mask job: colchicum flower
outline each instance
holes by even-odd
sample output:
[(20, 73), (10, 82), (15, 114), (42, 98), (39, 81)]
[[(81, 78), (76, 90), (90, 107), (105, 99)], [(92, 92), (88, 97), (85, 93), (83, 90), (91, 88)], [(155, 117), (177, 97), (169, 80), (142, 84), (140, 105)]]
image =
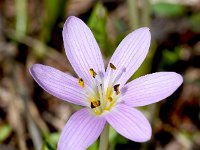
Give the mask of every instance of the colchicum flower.
[(140, 142), (144, 142), (150, 139), (152, 132), (150, 124), (143, 114), (134, 107), (143, 106), (157, 102), (169, 96), (182, 84), (183, 80), (181, 76), (174, 72), (161, 72), (149, 74), (136, 79), (126, 84), (127, 81), (139, 67), (147, 55), (150, 44), (150, 34), (149, 29), (145, 27), (138, 29), (131, 33), (121, 42), (111, 58), (105, 72), (104, 64), (100, 50), (92, 33), (83, 21), (75, 17), (69, 17), (64, 25), (63, 34), (64, 45), (67, 56), (72, 66), (79, 78), (73, 77), (52, 67), (39, 64), (34, 64), (30, 69), (30, 73), (37, 83), (45, 90), (56, 97), (71, 103), (85, 107), (72, 115), (65, 126), (60, 137), (58, 144), (58, 150), (82, 150), (86, 149), (98, 138), (102, 131), (106, 122), (106, 121), (120, 134), (133, 141)]

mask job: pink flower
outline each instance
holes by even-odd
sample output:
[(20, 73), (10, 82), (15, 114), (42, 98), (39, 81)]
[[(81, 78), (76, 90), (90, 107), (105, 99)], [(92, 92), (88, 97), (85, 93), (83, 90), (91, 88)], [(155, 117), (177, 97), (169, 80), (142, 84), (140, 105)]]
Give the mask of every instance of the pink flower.
[(59, 150), (69, 149), (74, 150), (81, 150), (86, 149), (98, 138), (102, 131), (106, 122), (107, 121), (118, 133), (131, 140), (138, 142), (144, 142), (150, 139), (152, 133), (150, 125), (148, 121), (142, 113), (134, 107), (143, 106), (157, 102), (169, 96), (180, 86), (183, 81), (182, 77), (178, 74), (174, 72), (162, 72), (145, 75), (126, 84), (127, 81), (139, 67), (147, 55), (150, 44), (150, 33), (148, 28), (141, 28), (129, 34), (120, 44), (112, 56), (108, 66), (105, 72), (104, 64), (101, 53), (92, 33), (83, 21), (75, 17), (69, 17), (64, 25), (63, 34), (64, 45), (67, 56), (73, 68), (79, 77), (78, 79), (51, 67), (39, 64), (34, 64), (30, 69), (30, 73), (37, 83), (45, 90), (56, 97), (74, 104), (85, 107), (72, 115), (63, 130), (59, 140), (58, 147)]

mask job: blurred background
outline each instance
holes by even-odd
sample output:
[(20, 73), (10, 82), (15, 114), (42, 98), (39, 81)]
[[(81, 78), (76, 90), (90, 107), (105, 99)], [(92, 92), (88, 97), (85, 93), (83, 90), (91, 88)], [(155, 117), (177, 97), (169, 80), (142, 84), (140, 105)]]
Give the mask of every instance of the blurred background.
[[(64, 52), (62, 36), (62, 30), (63, 24), (68, 16), (74, 15), (82, 19), (91, 29), (101, 49), (107, 64), (118, 43), (129, 33), (139, 27), (146, 26), (150, 28), (152, 38), (150, 51), (145, 61), (138, 71), (134, 74), (133, 79), (139, 76), (153, 72), (162, 71), (174, 71), (183, 75), (184, 79), (183, 85), (171, 96), (161, 102), (140, 108), (151, 123), (153, 131), (151, 140), (145, 143), (136, 143), (128, 140), (119, 135), (112, 129), (110, 131), (110, 141), (109, 150), (200, 150), (200, 0), (90, 0), (0, 0), (0, 150), (52, 150), (56, 149), (56, 145), (62, 129), (72, 113), (79, 108), (66, 102), (59, 100), (47, 93), (36, 84), (31, 77), (28, 70), (31, 65), (35, 63), (40, 63), (52, 66), (63, 71), (75, 74), (66, 57)], [(98, 150), (98, 141), (89, 148), (89, 150)]]

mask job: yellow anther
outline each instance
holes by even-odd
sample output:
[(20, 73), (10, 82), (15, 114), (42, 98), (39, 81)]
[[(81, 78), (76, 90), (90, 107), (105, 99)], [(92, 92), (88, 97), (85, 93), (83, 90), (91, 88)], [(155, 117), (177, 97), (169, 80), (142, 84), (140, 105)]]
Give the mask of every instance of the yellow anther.
[(112, 102), (113, 98), (112, 97), (108, 97), (108, 101), (111, 102)]
[(92, 77), (93, 77), (94, 79), (97, 74), (92, 67), (91, 69), (90, 67), (89, 71)]
[(120, 84), (115, 84), (117, 85), (113, 85), (115, 86), (113, 87), (115, 92), (116, 92), (116, 94), (117, 96), (120, 92), (119, 88)]
[(92, 109), (97, 107), (100, 106), (100, 101), (98, 100), (94, 101), (91, 102), (91, 107)]
[(116, 68), (111, 62), (110, 64), (110, 68), (114, 70), (116, 70)]
[(82, 78), (79, 78), (78, 81), (79, 86), (82, 88), (84, 87), (84, 82)]
[(100, 111), (95, 109), (94, 111), (96, 115), (101, 115), (103, 113)]

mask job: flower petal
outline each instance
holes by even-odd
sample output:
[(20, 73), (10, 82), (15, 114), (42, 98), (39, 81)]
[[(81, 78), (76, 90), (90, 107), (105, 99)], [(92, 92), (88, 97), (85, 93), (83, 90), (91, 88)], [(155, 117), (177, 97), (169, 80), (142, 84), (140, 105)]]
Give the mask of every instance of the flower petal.
[[(114, 70), (113, 80), (118, 82), (118, 83), (122, 85), (126, 83), (127, 81), (139, 67), (145, 58), (147, 54), (149, 49), (151, 36), (148, 28), (144, 27), (136, 30), (125, 37), (121, 43), (119, 45), (112, 57), (110, 61), (116, 68), (115, 72)], [(109, 73), (111, 70), (111, 69), (108, 65), (107, 70), (108, 75)]]
[(96, 73), (101, 75), (104, 74), (105, 70), (103, 61), (101, 53), (97, 43), (91, 31), (82, 20), (81, 20), (73, 16), (68, 18), (64, 25), (63, 32), (64, 47), (65, 47), (66, 54), (72, 66), (76, 72), (79, 77), (83, 78), (86, 83), (94, 83), (94, 81), (91, 76), (88, 69), (93, 68)]
[(151, 127), (148, 121), (142, 113), (136, 109), (123, 104), (118, 104), (110, 113), (105, 116), (110, 125), (118, 132), (125, 137), (133, 141), (140, 142), (144, 142), (150, 139), (151, 135), (152, 132)]
[(83, 106), (87, 106), (86, 102), (87, 96), (82, 88), (79, 87), (77, 79), (71, 76), (52, 67), (39, 64), (35, 64), (30, 68), (30, 72), (35, 81), (45, 90), (49, 93), (60, 99), (68, 101), (68, 102)]
[(139, 106), (143, 106), (157, 102), (169, 96), (182, 84), (183, 80), (182, 76), (174, 72), (158, 72), (160, 73), (155, 73), (143, 76), (134, 80), (126, 85), (125, 86), (122, 90), (123, 92), (123, 89), (125, 93), (124, 94), (123, 99), (126, 104), (134, 107)]
[(71, 116), (69, 120), (65, 126), (60, 137), (58, 144), (58, 150), (84, 150), (88, 148), (99, 136), (103, 129), (106, 121), (105, 120), (104, 118), (94, 116), (85, 108), (84, 108), (79, 111), (75, 113)]

